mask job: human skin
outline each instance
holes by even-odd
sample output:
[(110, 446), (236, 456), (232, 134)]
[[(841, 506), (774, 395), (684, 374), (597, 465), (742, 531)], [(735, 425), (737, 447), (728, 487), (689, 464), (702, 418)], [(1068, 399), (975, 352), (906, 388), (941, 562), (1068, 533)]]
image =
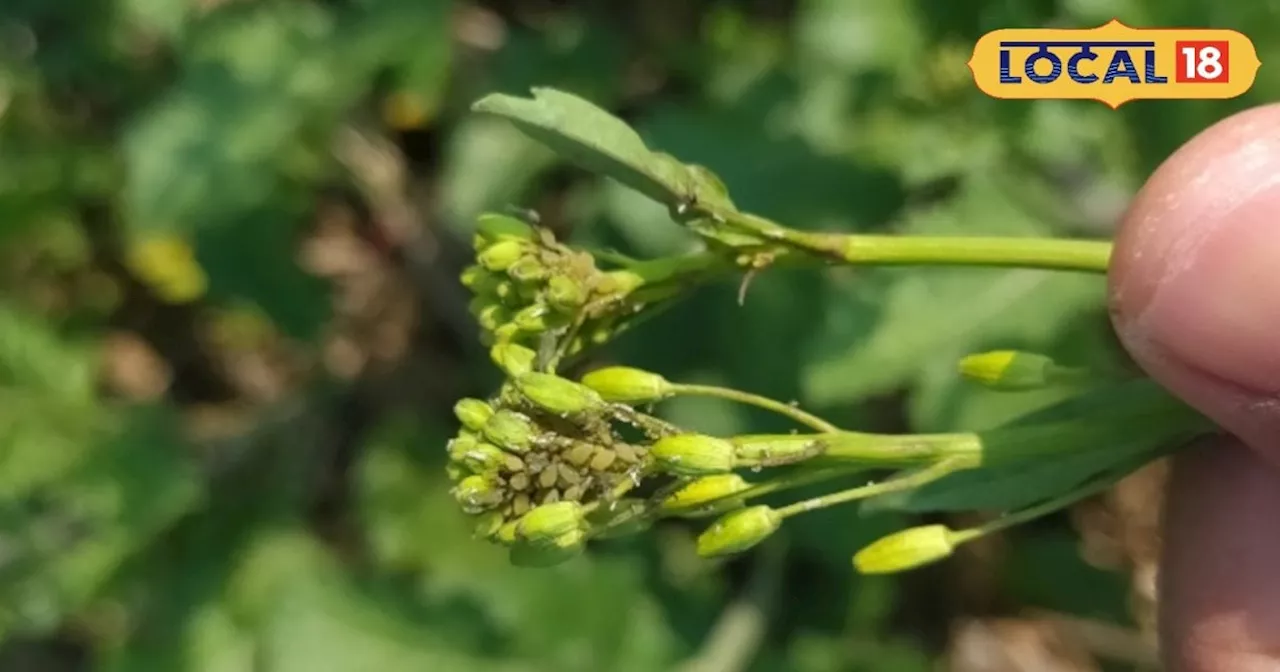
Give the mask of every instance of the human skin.
[(1280, 104), (1245, 111), (1213, 125), (1182, 147), (1154, 173), (1128, 209), (1117, 238), (1109, 279), (1112, 320), (1125, 347), (1147, 373), (1219, 424), (1225, 433), (1186, 450), (1175, 461), (1165, 516), (1165, 545), (1160, 584), (1162, 654), (1169, 672), (1272, 672), (1280, 670)]

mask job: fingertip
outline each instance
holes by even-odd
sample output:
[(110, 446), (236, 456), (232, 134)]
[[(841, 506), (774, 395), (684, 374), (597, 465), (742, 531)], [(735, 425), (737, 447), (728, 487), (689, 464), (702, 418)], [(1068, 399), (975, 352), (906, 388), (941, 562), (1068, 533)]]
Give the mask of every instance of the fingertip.
[(1183, 146), (1153, 174), (1128, 209), (1117, 237), (1110, 276), (1110, 305), (1117, 333), (1138, 362), (1148, 373), (1198, 408), (1250, 442), (1260, 442), (1280, 431), (1280, 404), (1266, 402), (1280, 392), (1280, 347), (1276, 347), (1280, 326), (1280, 118), (1279, 103), (1239, 113), (1211, 127)]

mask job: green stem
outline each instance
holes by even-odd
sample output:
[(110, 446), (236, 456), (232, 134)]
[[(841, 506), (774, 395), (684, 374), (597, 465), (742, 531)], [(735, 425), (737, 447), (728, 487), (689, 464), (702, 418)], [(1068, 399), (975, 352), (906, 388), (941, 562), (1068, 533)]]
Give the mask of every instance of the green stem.
[(936, 237), (797, 233), (793, 240), (802, 241), (807, 250), (851, 264), (902, 265), (933, 265), (1009, 267), (1106, 273), (1112, 248), (1111, 242), (1063, 239), (1044, 239), (1017, 237)]
[(1113, 245), (1107, 241), (1018, 237), (949, 237), (849, 234), (797, 231), (752, 214), (703, 207), (699, 214), (720, 223), (725, 227), (756, 236), (764, 243), (771, 243), (798, 253), (814, 255), (836, 262), (858, 265), (926, 265), (1008, 267), (1106, 273)]
[(957, 471), (968, 468), (969, 462), (961, 457), (944, 459), (920, 470), (883, 481), (849, 489), (796, 502), (775, 511), (784, 518), (807, 512), (881, 495), (917, 488), (942, 478)]
[(798, 423), (824, 433), (837, 433), (841, 430), (834, 425), (795, 406), (776, 401), (762, 396), (733, 389), (707, 385), (689, 384), (672, 384), (671, 390), (674, 395), (701, 396), (723, 399), (754, 406), (785, 416)]
[(982, 461), (983, 442), (980, 436), (974, 433), (952, 433), (895, 435), (852, 432), (840, 432), (837, 436), (820, 437), (828, 444), (822, 454), (814, 459), (814, 463), (831, 462), (860, 464), (864, 466), (909, 466), (949, 459), (960, 460), (973, 467)]

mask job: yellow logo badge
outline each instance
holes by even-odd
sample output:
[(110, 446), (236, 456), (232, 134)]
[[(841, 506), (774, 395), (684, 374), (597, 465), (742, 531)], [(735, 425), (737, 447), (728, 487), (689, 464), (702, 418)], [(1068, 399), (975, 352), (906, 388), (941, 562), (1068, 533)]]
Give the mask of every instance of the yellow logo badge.
[(978, 41), (968, 64), (979, 89), (992, 97), (1006, 99), (1096, 99), (1115, 109), (1126, 102), (1138, 99), (1225, 99), (1242, 95), (1253, 85), (1260, 62), (1251, 39), (1236, 31), (1216, 29), (1181, 29), (1135, 28), (1113, 21), (1094, 29), (1002, 29), (986, 34)]

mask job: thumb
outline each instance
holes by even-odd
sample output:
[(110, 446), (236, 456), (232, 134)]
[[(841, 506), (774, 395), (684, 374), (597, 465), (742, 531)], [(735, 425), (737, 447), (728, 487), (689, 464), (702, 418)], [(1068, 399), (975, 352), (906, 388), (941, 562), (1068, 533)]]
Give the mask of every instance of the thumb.
[(1170, 669), (1186, 672), (1219, 672), (1280, 669), (1280, 545), (1274, 530), (1280, 503), (1280, 104), (1246, 111), (1218, 123), (1181, 148), (1158, 169), (1133, 202), (1115, 244), (1109, 281), (1112, 318), (1119, 337), (1143, 370), (1236, 436), (1209, 442), (1176, 458), (1167, 511), (1160, 600), (1162, 647)]
[(1203, 132), (1173, 155), (1153, 175), (1132, 204), (1116, 242), (1110, 279), (1112, 318), (1120, 338), (1141, 366), (1156, 379), (1280, 466), (1280, 105), (1269, 105), (1236, 115)]

